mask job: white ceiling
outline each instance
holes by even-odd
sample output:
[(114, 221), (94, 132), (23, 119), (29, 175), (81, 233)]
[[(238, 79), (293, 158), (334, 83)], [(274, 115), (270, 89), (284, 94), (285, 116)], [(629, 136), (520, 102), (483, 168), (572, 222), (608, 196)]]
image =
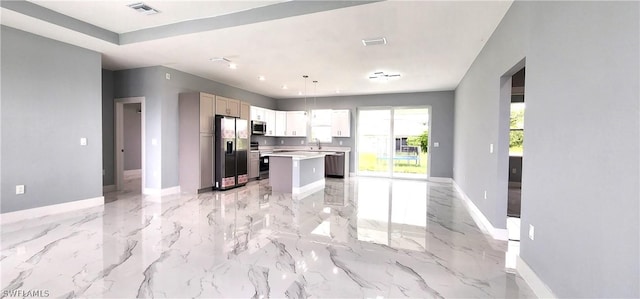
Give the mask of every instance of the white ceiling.
[[(163, 1), (154, 0), (150, 1), (132, 0), (83, 1), (31, 0), (35, 4), (72, 17), (116, 33), (122, 33), (190, 20), (222, 15), (268, 5), (284, 1)], [(146, 17), (140, 17), (139, 13), (128, 7), (128, 4), (143, 2), (143, 3), (161, 12), (155, 15)]]
[[(341, 95), (450, 90), (456, 88), (465, 73), (510, 6), (512, 1), (385, 1), (238, 26), (173, 36), (123, 45), (117, 45), (4, 8), (0, 11), (2, 24), (97, 51), (103, 53), (103, 68), (114, 70), (161, 65), (276, 98), (299, 98), (298, 92), (305, 92), (303, 74), (309, 75), (306, 93), (314, 96), (314, 87), (310, 80), (318, 80), (317, 96), (333, 96), (338, 89)], [(234, 1), (144, 1), (162, 12), (149, 16), (139, 15), (125, 5), (137, 1), (89, 1), (79, 2), (33, 1), (39, 5), (117, 33), (121, 33), (183, 21), (215, 16), (272, 4), (283, 1), (260, 2)], [(367, 77), (375, 71), (398, 72), (401, 78), (384, 82), (373, 82)], [(209, 57), (226, 56), (239, 66), (236, 70), (229, 69), (225, 64), (210, 62)], [(360, 39), (386, 37), (388, 45), (364, 47)], [(266, 76), (266, 81), (258, 81), (258, 75)]]

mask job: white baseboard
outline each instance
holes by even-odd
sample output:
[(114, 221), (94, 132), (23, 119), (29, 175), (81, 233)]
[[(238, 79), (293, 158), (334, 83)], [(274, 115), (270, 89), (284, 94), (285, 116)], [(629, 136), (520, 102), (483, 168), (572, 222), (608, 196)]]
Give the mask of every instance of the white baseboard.
[(52, 205), (34, 208), (11, 212), (0, 214), (0, 223), (3, 225), (23, 220), (26, 220), (56, 214), (89, 208), (100, 206), (104, 206), (104, 196), (92, 198)]
[(518, 255), (516, 264), (516, 268), (521, 277), (524, 279), (534, 292), (538, 298), (558, 298), (553, 292), (537, 275), (522, 258)]
[(469, 210), (472, 217), (480, 229), (484, 232), (489, 234), (493, 239), (499, 240), (508, 241), (508, 230), (495, 228), (486, 217), (471, 200), (468, 196), (457, 183), (453, 179), (453, 184), (458, 192), (462, 197), (463, 201)]
[(301, 198), (306, 196), (325, 187), (326, 180), (323, 178), (319, 180), (301, 187), (293, 187), (292, 190), (292, 195), (296, 197), (297, 198)]
[(437, 182), (448, 183), (453, 182), (453, 180), (452, 178), (442, 177), (430, 177), (429, 176), (428, 181)]
[(106, 185), (108, 186), (103, 186), (103, 193), (106, 193), (116, 191), (116, 186), (114, 185)]
[(145, 195), (155, 195), (162, 196), (174, 194), (178, 194), (181, 192), (180, 187), (181, 186), (175, 186), (173, 187), (161, 189), (148, 188), (144, 188), (143, 193)]

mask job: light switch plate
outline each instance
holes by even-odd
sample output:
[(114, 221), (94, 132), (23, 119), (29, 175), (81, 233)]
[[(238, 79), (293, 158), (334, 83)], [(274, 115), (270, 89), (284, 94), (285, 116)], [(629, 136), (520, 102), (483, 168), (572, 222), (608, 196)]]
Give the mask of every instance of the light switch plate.
[(494, 145), (492, 144), (490, 144), (490, 153), (493, 153), (494, 151)]
[(535, 232), (534, 230), (534, 226), (530, 224), (529, 227), (529, 233), (528, 233), (530, 240), (534, 240), (534, 236)]
[(435, 148), (439, 147), (439, 142), (434, 142), (434, 147), (437, 147)]
[(16, 193), (17, 195), (24, 194), (25, 192), (25, 186), (23, 185), (16, 185)]

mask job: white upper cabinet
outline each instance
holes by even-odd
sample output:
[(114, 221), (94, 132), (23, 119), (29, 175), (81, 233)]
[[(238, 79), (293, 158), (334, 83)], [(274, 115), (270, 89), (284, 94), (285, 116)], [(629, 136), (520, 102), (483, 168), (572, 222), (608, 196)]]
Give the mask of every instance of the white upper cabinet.
[(332, 124), (332, 110), (330, 109), (321, 109), (317, 110), (312, 110), (311, 113), (311, 126), (331, 126)]
[(286, 136), (287, 124), (287, 112), (283, 111), (275, 111), (275, 129), (274, 136)]
[(277, 136), (276, 133), (276, 111), (268, 109), (263, 109), (264, 111), (265, 121), (267, 126), (265, 136)]
[(260, 107), (252, 106), (251, 107), (251, 120), (260, 121), (264, 121), (266, 120), (265, 111), (266, 109)]
[(286, 111), (286, 132), (285, 136), (290, 137), (302, 137), (306, 136), (307, 132), (307, 115), (305, 111)]
[(344, 110), (332, 110), (331, 124), (332, 128), (332, 137), (350, 137), (350, 110), (346, 109)]

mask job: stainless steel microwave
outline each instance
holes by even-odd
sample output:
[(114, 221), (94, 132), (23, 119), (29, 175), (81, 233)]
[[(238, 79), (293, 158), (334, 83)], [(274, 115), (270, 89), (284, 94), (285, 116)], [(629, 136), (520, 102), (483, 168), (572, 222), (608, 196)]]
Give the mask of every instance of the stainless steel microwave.
[(251, 124), (251, 131), (253, 135), (265, 135), (267, 129), (266, 127), (266, 123), (262, 121), (252, 121)]

